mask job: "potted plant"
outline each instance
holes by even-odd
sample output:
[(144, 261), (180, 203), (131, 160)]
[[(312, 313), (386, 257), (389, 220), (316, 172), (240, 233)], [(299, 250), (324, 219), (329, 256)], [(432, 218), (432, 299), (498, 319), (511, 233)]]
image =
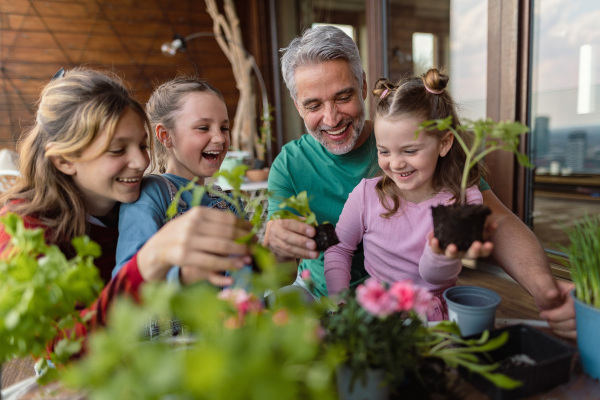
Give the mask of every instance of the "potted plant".
[(452, 243), (456, 244), (459, 251), (466, 251), (474, 241), (483, 239), (483, 228), (486, 218), (491, 212), (488, 207), (481, 205), (466, 205), (466, 191), (470, 170), (487, 155), (497, 150), (505, 150), (513, 153), (517, 156), (517, 160), (522, 166), (533, 167), (527, 156), (518, 150), (520, 136), (529, 131), (528, 127), (518, 122), (495, 122), (490, 119), (482, 119), (474, 121), (467, 120), (464, 124), (454, 127), (452, 123), (452, 115), (444, 119), (427, 121), (420, 125), (417, 134), (423, 129), (427, 130), (434, 129), (441, 131), (451, 131), (466, 155), (461, 181), (461, 195), (453, 205), (432, 207), (432, 214), (434, 222), (434, 235), (439, 241), (442, 248)]
[[(315, 227), (317, 232), (313, 238), (317, 245), (316, 251), (323, 251), (332, 246), (339, 243), (339, 239), (335, 231), (335, 227), (329, 222), (318, 223), (315, 215), (310, 208), (307, 192), (303, 191), (296, 196), (292, 196), (278, 204), (280, 209), (272, 214), (271, 219), (295, 219), (300, 220)], [(296, 213), (289, 211), (293, 209)]]
[(600, 215), (588, 216), (576, 222), (572, 228), (566, 230), (570, 243), (568, 247), (560, 246), (561, 250), (567, 254), (570, 262), (570, 270), (571, 278), (575, 285), (575, 289), (570, 294), (575, 301), (577, 341), (581, 362), (585, 373), (595, 379), (600, 379), (600, 354), (597, 337), (600, 330)]
[[(325, 345), (337, 349), (342, 367), (338, 372), (338, 386), (341, 399), (361, 398), (363, 385), (371, 385), (369, 391), (370, 399), (387, 398), (388, 392), (412, 398), (426, 398), (435, 393), (448, 393), (452, 380), (450, 371), (460, 366), (480, 374), (497, 385), (508, 388), (518, 386), (518, 382), (494, 372), (497, 365), (480, 365), (475, 353), (483, 353), (498, 348), (506, 342), (508, 335), (502, 335), (488, 341), (487, 331), (480, 339), (461, 340), (458, 326), (453, 322), (445, 321), (428, 328), (419, 315), (424, 315), (431, 305), (432, 295), (426, 290), (413, 285), (410, 281), (399, 281), (388, 287), (374, 279), (370, 279), (357, 287), (356, 292), (345, 291), (339, 308), (324, 317), (322, 323), (325, 330)], [(380, 389), (380, 397), (375, 397), (375, 388)], [(368, 381), (376, 379), (375, 383)]]
[[(48, 246), (45, 241), (43, 228), (29, 229), (25, 228), (22, 219), (14, 213), (8, 213), (0, 219), (11, 239), (0, 260), (0, 364), (15, 357), (32, 357), (41, 359), (40, 367), (45, 368), (48, 357), (56, 366), (65, 363), (71, 356), (80, 352), (83, 339), (72, 338), (69, 333), (75, 322), (81, 322), (78, 310), (80, 306), (89, 304), (96, 298), (103, 284), (93, 263), (94, 257), (100, 256), (100, 246), (85, 237), (75, 238), (72, 243), (77, 255), (69, 261), (56, 245)], [(47, 353), (47, 344), (59, 336), (63, 337), (55, 343), (54, 351)], [(50, 370), (47, 375), (51, 376), (54, 371)]]

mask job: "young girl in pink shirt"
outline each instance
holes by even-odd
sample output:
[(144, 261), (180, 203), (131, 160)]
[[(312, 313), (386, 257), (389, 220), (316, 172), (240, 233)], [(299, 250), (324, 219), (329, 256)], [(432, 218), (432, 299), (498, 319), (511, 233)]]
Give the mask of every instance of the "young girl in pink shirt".
[[(446, 118), (451, 115), (455, 127), (459, 124), (453, 100), (446, 90), (449, 77), (432, 68), (422, 77), (412, 77), (401, 80), (396, 86), (386, 79), (379, 79), (373, 91), (377, 104), (374, 130), (377, 143), (378, 163), (382, 171), (379, 177), (362, 180), (349, 196), (336, 227), (340, 243), (325, 251), (325, 276), (329, 295), (333, 297), (349, 287), (352, 256), (361, 241), (364, 247), (366, 272), (379, 281), (390, 283), (408, 279), (432, 292), (438, 305), (426, 315), (429, 320), (448, 319), (447, 307), (442, 295), (445, 289), (455, 284), (462, 266), (461, 259), (464, 254), (458, 252), (455, 245), (450, 245), (443, 252), (433, 234), (431, 207), (455, 202), (459, 198), (461, 175), (465, 158), (464, 152), (450, 131), (421, 131), (416, 135), (419, 126), (423, 121)], [(466, 203), (479, 205), (483, 201), (478, 185), (485, 168), (480, 163), (470, 171)], [(491, 252), (491, 243), (476, 243), (469, 250), (475, 254)], [(464, 134), (463, 141), (471, 138)]]

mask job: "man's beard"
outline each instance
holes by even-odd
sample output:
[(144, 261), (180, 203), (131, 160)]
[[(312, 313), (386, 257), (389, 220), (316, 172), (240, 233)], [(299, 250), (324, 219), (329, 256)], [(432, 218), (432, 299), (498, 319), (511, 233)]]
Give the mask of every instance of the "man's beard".
[(324, 130), (331, 130), (336, 127), (320, 126), (314, 131), (312, 131), (305, 125), (309, 134), (323, 146), (326, 150), (335, 155), (342, 155), (351, 151), (359, 140), (365, 121), (364, 113), (362, 113), (361, 117), (353, 120), (345, 120), (338, 124), (338, 128), (342, 126), (352, 125), (351, 129), (353, 130), (352, 134), (343, 144), (337, 145), (328, 142), (321, 131)]

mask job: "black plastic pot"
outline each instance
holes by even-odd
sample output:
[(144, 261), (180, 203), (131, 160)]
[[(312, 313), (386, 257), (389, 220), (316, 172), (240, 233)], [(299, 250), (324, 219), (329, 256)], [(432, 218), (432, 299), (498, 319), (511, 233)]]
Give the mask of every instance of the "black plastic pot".
[(434, 236), (439, 240), (441, 249), (445, 249), (448, 245), (453, 244), (457, 246), (459, 251), (467, 251), (474, 241), (483, 241), (483, 231), (486, 218), (492, 212), (487, 206), (481, 205), (466, 205), (454, 204), (449, 206), (443, 206), (443, 205), (432, 207), (432, 213), (434, 228)]
[[(576, 350), (564, 342), (541, 331), (525, 325), (516, 325), (490, 331), (490, 337), (495, 337), (506, 331), (510, 332), (507, 343), (501, 347), (489, 353), (490, 359), (481, 359), (485, 363), (494, 363), (499, 362), (501, 365), (498, 371), (514, 379), (523, 382), (522, 386), (510, 390), (498, 388), (490, 381), (477, 374), (461, 369), (460, 372), (464, 379), (471, 383), (492, 400), (513, 400), (549, 390), (569, 380), (571, 372), (572, 358)], [(466, 338), (479, 338), (481, 335), (473, 335)], [(514, 362), (522, 359), (534, 362)]]

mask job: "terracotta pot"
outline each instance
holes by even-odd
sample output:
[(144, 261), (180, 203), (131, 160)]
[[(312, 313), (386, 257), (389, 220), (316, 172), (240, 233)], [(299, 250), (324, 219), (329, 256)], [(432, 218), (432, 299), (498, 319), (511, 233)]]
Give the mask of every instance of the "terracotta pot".
[(265, 168), (261, 169), (251, 169), (246, 171), (246, 176), (250, 181), (257, 182), (263, 181), (267, 180), (269, 173), (269, 168)]

